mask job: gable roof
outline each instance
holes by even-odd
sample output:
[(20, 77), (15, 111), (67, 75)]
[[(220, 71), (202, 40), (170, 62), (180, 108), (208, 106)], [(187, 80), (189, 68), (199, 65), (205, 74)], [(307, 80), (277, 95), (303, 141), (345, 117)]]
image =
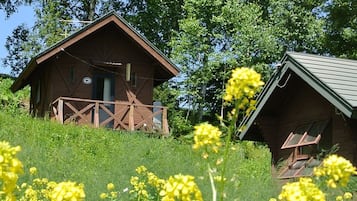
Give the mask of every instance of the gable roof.
[(112, 22), (122, 30), (132, 39), (144, 50), (148, 53), (162, 66), (163, 70), (167, 71), (170, 75), (172, 77), (176, 76), (180, 71), (178, 67), (167, 57), (149, 41), (141, 34), (137, 31), (123, 18), (118, 15), (114, 12), (110, 12), (74, 33), (68, 37), (59, 42), (40, 53), (33, 58), (15, 81), (11, 87), (11, 90), (14, 92), (22, 88), (28, 84), (28, 79), (31, 74), (36, 68), (40, 64), (52, 57), (84, 38), (91, 34), (95, 31), (99, 29)]
[(260, 112), (278, 85), (281, 80), (280, 80), (287, 72), (292, 71), (318, 93), (333, 105), (346, 116), (349, 118), (357, 119), (357, 61), (353, 60), (322, 56), (303, 53), (291, 52), (286, 52), (281, 61), (282, 66), (277, 69), (262, 90), (257, 99), (257, 103), (256, 110), (254, 111), (241, 122), (241, 125), (245, 125), (246, 128), (239, 134), (239, 138), (243, 139), (247, 132), (254, 122)]

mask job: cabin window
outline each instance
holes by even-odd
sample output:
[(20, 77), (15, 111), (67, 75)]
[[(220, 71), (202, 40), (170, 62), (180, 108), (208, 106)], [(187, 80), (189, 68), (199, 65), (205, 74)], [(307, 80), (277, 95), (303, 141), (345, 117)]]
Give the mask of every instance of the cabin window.
[(314, 144), (318, 144), (319, 141), (321, 137), (321, 133), (323, 132), (327, 125), (328, 121), (317, 121), (319, 122), (314, 122), (307, 124), (302, 125), (297, 127), (288, 137), (285, 141), (281, 148), (282, 149), (297, 147)]
[(41, 97), (41, 86), (40, 79), (37, 84), (36, 91), (36, 101), (35, 101), (37, 105), (40, 101)]
[(136, 87), (137, 85), (137, 75), (134, 71), (133, 73), (131, 73), (130, 79), (131, 85), (132, 87)]
[(304, 176), (310, 176), (313, 172), (314, 167), (318, 166), (321, 162), (313, 157), (314, 150), (316, 150), (316, 146), (312, 146), (318, 144), (321, 138), (321, 134), (323, 133), (327, 126), (329, 122), (327, 119), (322, 121), (317, 121), (302, 125), (298, 126), (294, 131), (290, 133), (281, 148), (282, 149), (288, 149), (292, 148), (292, 152), (290, 155), (287, 167), (280, 173), (279, 178), (290, 178)]

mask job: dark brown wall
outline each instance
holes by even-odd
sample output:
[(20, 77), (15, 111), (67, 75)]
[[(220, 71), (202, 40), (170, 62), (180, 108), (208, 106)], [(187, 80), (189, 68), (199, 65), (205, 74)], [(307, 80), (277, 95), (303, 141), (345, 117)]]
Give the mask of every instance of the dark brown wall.
[(351, 127), (356, 121), (350, 121), (335, 109), (335, 107), (309, 86), (295, 75), (294, 77), (290, 78), (288, 85), (283, 89), (278, 88), (275, 90), (285, 90), (282, 92), (274, 92), (274, 94), (278, 96), (268, 100), (267, 106), (268, 108), (263, 109), (258, 118), (257, 121), (264, 138), (268, 143), (273, 155), (275, 161), (288, 157), (292, 150), (282, 150), (280, 149), (289, 134), (298, 126), (306, 123), (310, 123), (316, 121), (329, 119), (330, 122), (322, 136), (319, 144), (320, 148), (328, 149), (335, 144), (340, 144), (340, 150), (338, 153), (349, 159), (356, 162), (356, 138), (353, 138), (353, 133), (357, 133), (356, 127)]

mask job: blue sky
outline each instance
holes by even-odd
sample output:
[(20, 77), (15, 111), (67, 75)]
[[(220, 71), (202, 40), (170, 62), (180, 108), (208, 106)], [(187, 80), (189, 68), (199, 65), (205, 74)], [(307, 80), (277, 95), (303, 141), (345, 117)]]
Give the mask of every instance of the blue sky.
[[(27, 24), (28, 27), (31, 27), (33, 25), (35, 17), (33, 16), (35, 15), (32, 7), (28, 6), (23, 6), (19, 7), (17, 12), (13, 14), (8, 18), (6, 18), (6, 16), (3, 10), (0, 10), (0, 60), (2, 60), (7, 54), (7, 52), (5, 46), (7, 36), (11, 35), (12, 32), (15, 27), (23, 23)], [(0, 73), (4, 73), (9, 74), (10, 72), (10, 67), (4, 67), (2, 63), (2, 61), (0, 61)]]

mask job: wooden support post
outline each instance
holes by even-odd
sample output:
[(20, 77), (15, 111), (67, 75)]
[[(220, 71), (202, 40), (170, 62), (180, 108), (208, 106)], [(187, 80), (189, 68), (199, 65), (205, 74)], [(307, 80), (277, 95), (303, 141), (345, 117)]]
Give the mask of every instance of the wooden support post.
[(57, 105), (58, 109), (57, 107), (58, 115), (58, 119), (57, 119), (62, 125), (64, 121), (63, 116), (63, 111), (64, 113), (63, 108), (63, 100), (60, 98), (58, 101), (58, 107)]
[(135, 105), (131, 104), (129, 110), (129, 131), (134, 131), (135, 126), (134, 123), (134, 106)]
[(99, 126), (99, 103), (97, 102), (95, 103), (94, 112), (94, 125), (97, 129)]
[(169, 130), (167, 118), (167, 109), (168, 108), (164, 107), (162, 113), (162, 131), (164, 135), (168, 135), (169, 134)]

